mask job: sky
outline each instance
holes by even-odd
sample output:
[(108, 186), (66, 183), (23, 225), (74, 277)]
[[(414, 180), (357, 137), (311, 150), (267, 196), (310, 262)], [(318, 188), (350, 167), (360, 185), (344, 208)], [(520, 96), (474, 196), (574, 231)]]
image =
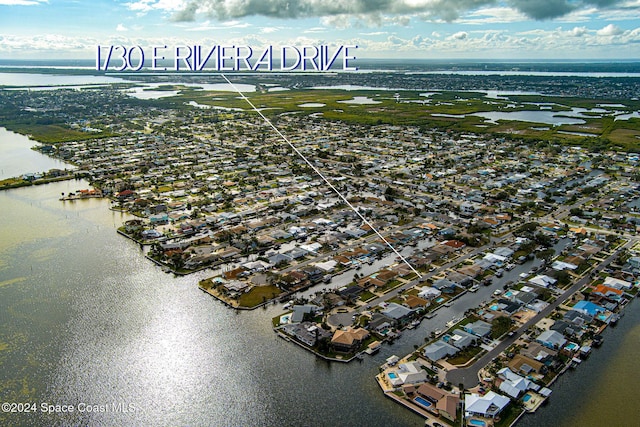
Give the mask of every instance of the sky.
[(111, 0), (0, 0), (0, 59), (92, 59), (96, 57), (96, 46), (122, 45), (147, 47), (162, 45), (236, 45), (262, 49), (267, 46), (356, 45), (358, 58), (465, 59), (507, 60), (512, 59), (595, 59), (640, 60), (640, 0)]

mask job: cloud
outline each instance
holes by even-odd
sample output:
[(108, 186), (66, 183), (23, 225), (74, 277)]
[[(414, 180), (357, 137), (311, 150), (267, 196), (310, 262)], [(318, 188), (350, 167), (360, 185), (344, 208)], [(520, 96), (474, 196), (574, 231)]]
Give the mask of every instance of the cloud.
[(379, 36), (388, 34), (388, 32), (384, 31), (375, 31), (377, 32), (372, 32), (360, 33), (360, 35), (365, 36)]
[(579, 27), (574, 27), (571, 31), (570, 29), (569, 34), (576, 37), (580, 37), (586, 34), (587, 32), (587, 28), (583, 26)]
[(510, 7), (489, 7), (485, 8), (482, 8), (468, 13), (457, 22), (468, 24), (485, 24), (502, 23), (521, 22), (529, 19), (522, 12)]
[(303, 30), (305, 31), (303, 32), (307, 34), (310, 33), (323, 33), (327, 31), (327, 28), (323, 27), (314, 27)]
[(269, 34), (274, 33), (280, 31), (280, 28), (278, 27), (264, 27), (260, 29), (260, 32), (263, 34)]
[(160, 9), (172, 12), (175, 21), (193, 21), (200, 15), (214, 18), (222, 21), (257, 15), (273, 18), (288, 19), (316, 17), (325, 18), (339, 26), (344, 26), (351, 22), (352, 18), (367, 24), (380, 25), (386, 23), (388, 19), (400, 19), (402, 25), (407, 25), (412, 16), (427, 20), (441, 20), (449, 22), (468, 16), (472, 19), (483, 19), (488, 22), (511, 22), (524, 19), (544, 20), (557, 18), (586, 9), (603, 10), (622, 6), (637, 10), (640, 6), (637, 2), (632, 3), (628, 0), (427, 0), (237, 0), (141, 0), (128, 4), (131, 10), (147, 10)]
[(623, 32), (620, 28), (613, 24), (610, 24), (597, 31), (597, 35), (602, 36), (613, 36), (622, 34)]
[(451, 39), (461, 40), (465, 40), (468, 36), (468, 33), (464, 31), (460, 31), (450, 36)]
[(128, 31), (128, 28), (127, 28), (122, 24), (121, 23), (117, 25), (116, 30), (118, 32), (124, 32)]

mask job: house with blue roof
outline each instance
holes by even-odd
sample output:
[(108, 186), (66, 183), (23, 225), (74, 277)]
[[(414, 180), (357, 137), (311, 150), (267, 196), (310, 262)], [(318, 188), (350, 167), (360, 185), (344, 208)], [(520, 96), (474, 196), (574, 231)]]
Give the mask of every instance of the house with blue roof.
[(573, 308), (575, 310), (594, 317), (598, 314), (604, 312), (605, 310), (604, 308), (592, 302), (583, 300), (575, 304)]

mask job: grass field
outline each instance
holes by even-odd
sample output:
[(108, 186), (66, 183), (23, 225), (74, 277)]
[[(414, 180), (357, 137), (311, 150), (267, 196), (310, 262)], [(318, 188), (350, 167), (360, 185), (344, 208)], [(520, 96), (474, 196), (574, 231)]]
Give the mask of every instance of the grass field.
[[(379, 125), (384, 124), (414, 126), (461, 132), (488, 133), (513, 138), (582, 146), (598, 149), (610, 147), (632, 151), (640, 151), (640, 119), (614, 120), (614, 114), (640, 110), (640, 102), (633, 100), (599, 100), (579, 98), (513, 95), (497, 98), (488, 98), (482, 92), (440, 92), (427, 98), (418, 91), (352, 90), (315, 90), (307, 89), (272, 92), (249, 92), (244, 95), (267, 116), (276, 119), (282, 113), (308, 115), (316, 113), (329, 120), (368, 125)], [(478, 113), (499, 112), (503, 113), (548, 111), (563, 117), (570, 117), (573, 108), (581, 108), (583, 124), (554, 125), (516, 120), (498, 120), (494, 122), (470, 114)], [(170, 100), (194, 101), (200, 104), (251, 112), (251, 107), (234, 92), (209, 92), (188, 88)], [(623, 104), (626, 108), (612, 107), (604, 115), (597, 109), (604, 104)], [(370, 103), (361, 104), (344, 102), (355, 98), (366, 98)], [(317, 104), (312, 107), (303, 106), (310, 103)], [(572, 132), (586, 135), (569, 134), (563, 132)]]

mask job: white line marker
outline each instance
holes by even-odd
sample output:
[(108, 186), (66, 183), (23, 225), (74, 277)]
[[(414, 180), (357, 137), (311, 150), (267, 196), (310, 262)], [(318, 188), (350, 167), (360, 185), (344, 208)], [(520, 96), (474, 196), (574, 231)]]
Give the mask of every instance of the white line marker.
[(272, 122), (258, 109), (254, 105), (222, 72), (221, 75), (226, 81), (252, 108), (290, 147), (317, 175), (321, 177), (328, 186), (355, 212), (365, 224), (367, 224), (384, 243), (419, 277), (423, 277), (378, 230), (356, 209), (338, 189), (334, 187), (328, 179), (304, 156)]

